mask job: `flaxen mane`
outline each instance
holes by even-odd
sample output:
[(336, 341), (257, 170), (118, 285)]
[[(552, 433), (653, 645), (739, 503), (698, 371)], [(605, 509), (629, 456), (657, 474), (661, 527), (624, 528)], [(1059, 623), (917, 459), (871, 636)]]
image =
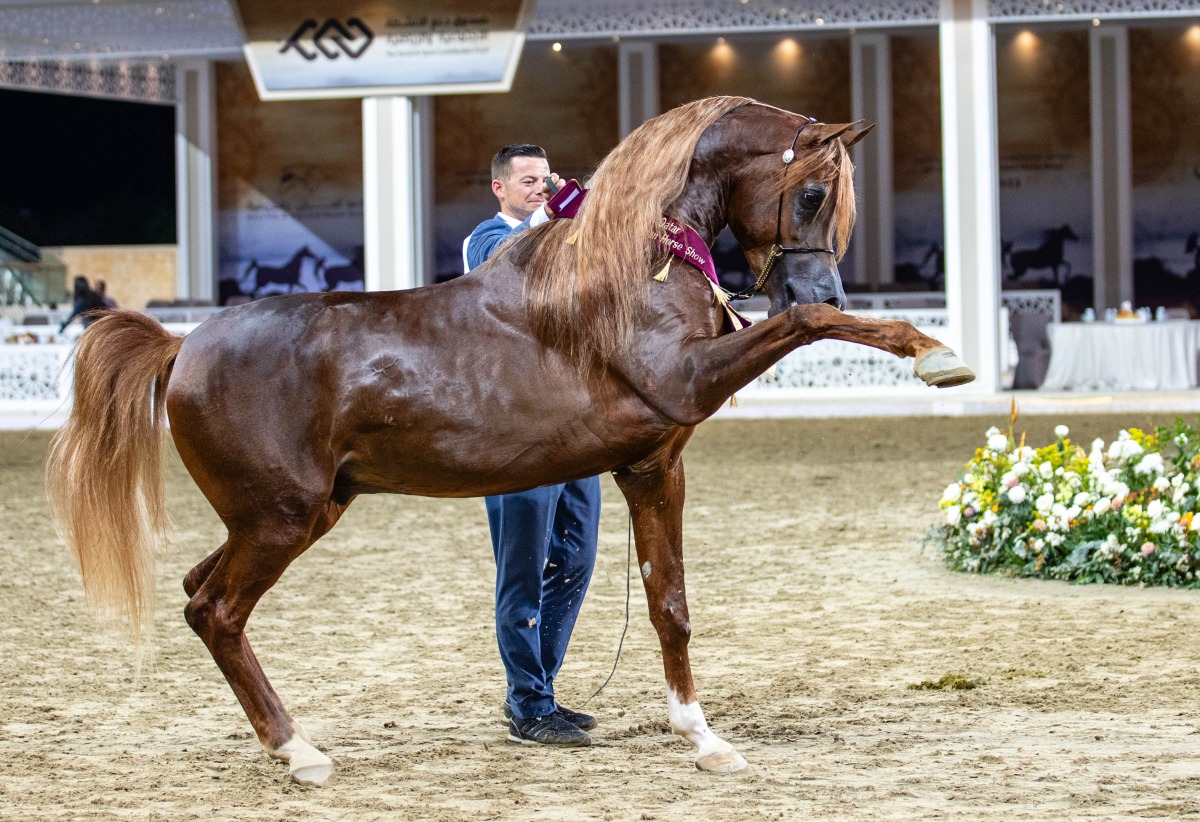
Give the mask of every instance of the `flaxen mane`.
[[(625, 343), (635, 320), (649, 298), (652, 272), (663, 265), (665, 254), (652, 242), (660, 218), (683, 192), (697, 141), (705, 130), (733, 109), (756, 101), (742, 97), (711, 97), (681, 106), (649, 120), (630, 134), (604, 159), (589, 182), (588, 196), (574, 219), (558, 221), (514, 238), (513, 259), (526, 270), (525, 299), (532, 332), (546, 345), (562, 351), (580, 366), (607, 362)], [(831, 201), (825, 207), (837, 207), (835, 222), (839, 256), (844, 250), (853, 220), (854, 205), (849, 158), (839, 139), (800, 151), (793, 169), (784, 168), (779, 181), (802, 179), (823, 165), (830, 169)]]
[[(525, 291), (531, 327), (536, 336), (547, 344), (565, 351), (576, 363), (605, 361), (625, 342), (634, 318), (645, 304), (654, 261), (662, 256), (651, 240), (660, 217), (683, 191), (696, 144), (703, 131), (731, 110), (753, 101), (740, 97), (712, 97), (676, 108), (648, 121), (631, 133), (604, 159), (589, 182), (588, 196), (575, 219), (555, 222), (536, 244), (528, 264)], [(572, 245), (564, 240), (579, 231)]]

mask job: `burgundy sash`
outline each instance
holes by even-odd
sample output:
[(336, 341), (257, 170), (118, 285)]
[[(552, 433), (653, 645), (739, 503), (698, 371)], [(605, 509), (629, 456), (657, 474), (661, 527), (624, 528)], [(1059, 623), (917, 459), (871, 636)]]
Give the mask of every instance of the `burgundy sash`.
[[(654, 239), (660, 247), (702, 272), (708, 279), (718, 301), (725, 309), (725, 327), (731, 331), (737, 331), (752, 325), (751, 321), (734, 310), (728, 303), (728, 295), (720, 286), (712, 259), (712, 254), (701, 236), (692, 228), (667, 215), (662, 215)], [(574, 218), (587, 192), (574, 180), (570, 180), (546, 204), (556, 217)], [(667, 268), (655, 278), (665, 281)]]

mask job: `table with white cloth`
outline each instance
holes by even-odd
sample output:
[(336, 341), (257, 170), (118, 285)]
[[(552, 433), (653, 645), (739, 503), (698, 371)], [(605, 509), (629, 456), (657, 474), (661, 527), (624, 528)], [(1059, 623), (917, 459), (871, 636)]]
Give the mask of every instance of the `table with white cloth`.
[(1052, 323), (1047, 328), (1052, 355), (1040, 390), (1129, 391), (1179, 390), (1197, 387), (1197, 353), (1200, 348), (1200, 321), (1166, 321), (1162, 322), (1068, 323)]

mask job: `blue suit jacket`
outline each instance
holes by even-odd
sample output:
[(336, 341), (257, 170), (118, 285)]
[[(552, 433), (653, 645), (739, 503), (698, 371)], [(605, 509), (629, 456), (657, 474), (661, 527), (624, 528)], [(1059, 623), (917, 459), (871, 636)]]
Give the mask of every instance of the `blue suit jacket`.
[(531, 217), (512, 227), (499, 213), (492, 218), (479, 224), (467, 239), (464, 249), (465, 271), (469, 272), (489, 259), (498, 246), (511, 235), (529, 228)]

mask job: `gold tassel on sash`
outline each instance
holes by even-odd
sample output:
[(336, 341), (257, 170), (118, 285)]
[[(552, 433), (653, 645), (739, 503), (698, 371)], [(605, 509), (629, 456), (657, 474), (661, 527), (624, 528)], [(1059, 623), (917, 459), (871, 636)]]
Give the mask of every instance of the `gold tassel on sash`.
[(660, 282), (666, 282), (671, 264), (671, 263), (669, 260), (659, 273), (654, 276), (653, 279)]
[(577, 229), (577, 230), (570, 234), (568, 238), (564, 242), (569, 245), (574, 245), (580, 235), (581, 229)]

